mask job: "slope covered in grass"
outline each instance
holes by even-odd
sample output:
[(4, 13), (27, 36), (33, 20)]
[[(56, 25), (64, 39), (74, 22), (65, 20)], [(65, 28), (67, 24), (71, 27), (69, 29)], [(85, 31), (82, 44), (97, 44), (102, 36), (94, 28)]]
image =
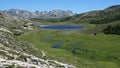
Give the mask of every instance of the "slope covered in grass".
[(70, 63), (82, 68), (119, 68), (120, 58), (119, 59), (120, 55), (119, 53), (120, 51), (120, 44), (119, 46), (120, 39), (119, 41), (120, 36), (118, 35), (109, 35), (99, 34), (96, 36), (92, 36), (89, 34), (82, 34), (78, 32), (80, 31), (76, 31), (76, 33), (70, 33), (74, 31), (66, 31), (48, 30), (37, 30), (30, 33), (31, 34), (21, 36), (20, 39), (24, 41), (28, 42), (34, 45), (34, 47), (41, 51), (41, 50), (45, 52), (47, 58), (50, 58), (64, 62)]

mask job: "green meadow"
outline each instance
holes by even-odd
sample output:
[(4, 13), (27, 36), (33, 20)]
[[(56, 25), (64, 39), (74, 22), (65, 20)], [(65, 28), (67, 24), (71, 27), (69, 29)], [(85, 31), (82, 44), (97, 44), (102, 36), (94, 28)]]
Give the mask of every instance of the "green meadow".
[(88, 34), (86, 31), (91, 29), (91, 27), (95, 27), (95, 25), (83, 24), (86, 28), (83, 30), (47, 30), (36, 28), (35, 29), (35, 30), (23, 35), (19, 36), (20, 40), (23, 41), (33, 44), (36, 49), (40, 52), (42, 51), (45, 52), (46, 56), (41, 58), (48, 59), (52, 59), (60, 61), (65, 63), (72, 64), (79, 68), (120, 68), (120, 36), (118, 35), (106, 35), (102, 33), (97, 33), (97, 35), (93, 35), (89, 30)]

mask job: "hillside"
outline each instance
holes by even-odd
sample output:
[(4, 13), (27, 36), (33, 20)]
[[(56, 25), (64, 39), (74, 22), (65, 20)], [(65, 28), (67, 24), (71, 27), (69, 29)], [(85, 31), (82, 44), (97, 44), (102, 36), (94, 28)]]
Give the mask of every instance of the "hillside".
[(72, 68), (76, 68), (72, 65), (67, 64), (57, 61), (58, 60), (53, 60), (46, 57), (46, 58), (44, 57), (43, 59), (43, 56), (46, 56), (44, 52), (44, 51), (40, 50), (42, 51), (37, 50), (33, 45), (34, 44), (27, 43), (29, 42), (21, 41), (18, 37), (22, 35), (26, 35), (30, 33), (30, 32), (34, 30), (33, 27), (35, 23), (33, 23), (29, 20), (24, 19), (20, 19), (9, 15), (3, 12), (0, 12), (0, 68), (58, 68), (62, 67), (67, 68), (71, 67)]
[[(116, 5), (116, 6), (113, 7), (113, 6), (107, 8), (103, 10), (96, 11), (92, 11), (80, 14), (79, 14), (75, 16), (66, 18), (66, 20), (70, 21), (68, 20), (73, 21), (78, 23), (82, 22), (80, 23), (93, 23), (93, 21), (97, 21), (96, 22), (97, 25), (98, 21), (97, 23), (98, 20), (104, 20), (102, 19), (106, 20), (104, 19), (110, 19), (108, 20), (113, 19), (119, 17), (120, 17), (120, 5)], [(110, 21), (108, 22), (104, 22), (107, 23), (112, 22)], [(120, 18), (116, 19), (119, 20), (120, 20)]]

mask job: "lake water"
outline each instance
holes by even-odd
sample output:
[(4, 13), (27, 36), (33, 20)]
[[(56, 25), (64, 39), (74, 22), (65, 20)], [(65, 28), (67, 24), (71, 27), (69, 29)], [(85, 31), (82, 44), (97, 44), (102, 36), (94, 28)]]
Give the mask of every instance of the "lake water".
[(48, 29), (61, 30), (80, 30), (84, 28), (84, 26), (79, 26), (67, 25), (48, 25), (44, 26), (39, 26), (39, 28)]

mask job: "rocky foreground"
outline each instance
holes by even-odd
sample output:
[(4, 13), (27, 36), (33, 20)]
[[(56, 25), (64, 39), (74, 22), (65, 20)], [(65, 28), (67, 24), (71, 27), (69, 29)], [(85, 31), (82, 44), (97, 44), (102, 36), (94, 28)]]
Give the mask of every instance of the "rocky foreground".
[(70, 64), (63, 63), (56, 60), (49, 59), (45, 58), (46, 59), (42, 58), (46, 55), (42, 50), (40, 54), (38, 53), (39, 55), (39, 57), (34, 55), (33, 54), (38, 52), (34, 47), (33, 45), (19, 40), (18, 37), (19, 36), (23, 34), (25, 34), (30, 31), (34, 30), (33, 27), (34, 23), (33, 23), (30, 21), (26, 19), (19, 19), (16, 17), (14, 17), (2, 12), (0, 12), (0, 68), (76, 68), (76, 67)]

